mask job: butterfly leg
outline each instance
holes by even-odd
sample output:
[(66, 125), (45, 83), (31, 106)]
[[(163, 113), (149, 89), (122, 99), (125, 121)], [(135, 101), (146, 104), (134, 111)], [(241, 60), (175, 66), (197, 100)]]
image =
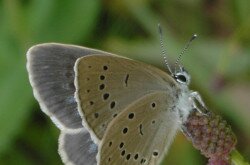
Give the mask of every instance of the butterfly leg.
[(192, 137), (191, 133), (189, 132), (186, 126), (182, 125), (181, 124), (181, 128), (182, 134), (183, 132), (186, 136), (187, 134), (187, 137), (191, 139)]
[(206, 109), (207, 109), (204, 102), (203, 101), (200, 94), (196, 91), (192, 91), (190, 94), (191, 97), (196, 99), (200, 104), (200, 105)]
[[(193, 107), (199, 111), (201, 113), (207, 115), (209, 112), (205, 104), (202, 99), (200, 94), (196, 91), (192, 91), (190, 94), (190, 97), (193, 101)], [(197, 105), (196, 102), (198, 102), (200, 106), (198, 107)], [(200, 107), (201, 105), (201, 108), (199, 108)]]

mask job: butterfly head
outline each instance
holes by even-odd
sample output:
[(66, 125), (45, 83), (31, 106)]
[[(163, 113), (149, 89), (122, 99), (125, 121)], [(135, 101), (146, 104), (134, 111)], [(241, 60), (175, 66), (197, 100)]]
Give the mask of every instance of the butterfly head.
[(185, 67), (179, 67), (181, 68), (177, 71), (176, 72), (173, 77), (174, 77), (175, 80), (179, 83), (183, 85), (187, 85), (186, 86), (190, 84), (191, 78), (189, 74), (184, 68)]
[[(164, 48), (163, 46), (162, 31), (160, 24), (158, 24), (158, 27), (160, 36), (160, 40), (162, 52), (164, 59), (164, 61), (167, 67), (168, 71), (169, 74), (180, 84), (186, 86), (188, 86), (190, 83), (191, 78), (187, 71), (179, 64), (179, 62), (182, 56), (186, 51), (188, 48), (190, 44), (197, 36), (197, 34), (194, 34), (187, 43), (178, 57), (175, 63), (174, 73), (172, 70), (169, 64), (168, 63)], [(179, 70), (177, 72), (177, 66), (179, 66)]]

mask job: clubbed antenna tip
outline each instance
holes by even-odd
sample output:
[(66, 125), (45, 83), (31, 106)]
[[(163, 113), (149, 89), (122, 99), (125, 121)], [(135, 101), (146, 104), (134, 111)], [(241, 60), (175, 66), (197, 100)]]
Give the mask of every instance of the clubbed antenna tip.
[(163, 37), (162, 29), (160, 23), (158, 25), (158, 29), (160, 36), (160, 43), (162, 51), (162, 53), (164, 60), (166, 67), (167, 65), (168, 70), (171, 74), (172, 76), (173, 74), (173, 73), (168, 63), (167, 59), (166, 54), (163, 43), (163, 39), (162, 35)]
[(196, 38), (199, 36), (197, 34), (193, 34), (193, 35), (190, 40), (189, 42), (191, 42)]
[(162, 29), (160, 23), (158, 23), (158, 29), (161, 36), (162, 34)]
[(176, 73), (176, 68), (179, 62), (179, 61), (184, 53), (185, 53), (189, 46), (192, 41), (197, 38), (197, 34), (194, 34), (190, 39), (186, 45), (183, 49), (182, 51), (178, 57), (175, 63), (175, 71)]

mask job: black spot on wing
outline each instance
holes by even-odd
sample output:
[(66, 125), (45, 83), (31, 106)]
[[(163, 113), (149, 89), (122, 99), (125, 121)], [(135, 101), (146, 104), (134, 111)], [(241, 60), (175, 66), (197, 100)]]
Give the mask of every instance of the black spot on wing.
[(125, 84), (126, 88), (128, 85), (129, 74), (127, 74), (125, 78), (125, 82), (124, 80)]

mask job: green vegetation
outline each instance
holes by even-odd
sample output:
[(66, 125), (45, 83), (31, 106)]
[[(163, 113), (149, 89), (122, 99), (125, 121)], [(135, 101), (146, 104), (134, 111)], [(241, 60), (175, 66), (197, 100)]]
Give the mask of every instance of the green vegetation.
[[(250, 161), (250, 122), (249, 118), (250, 112), (250, 45), (250, 21), (249, 17), (250, 1), (244, 0), (215, 1), (205, 0), (178, 1), (172, 0), (109, 0), (103, 1), (97, 0), (0, 0), (0, 138), (0, 165), (8, 165), (41, 165), (50, 165), (62, 164), (57, 151), (57, 140), (59, 132), (46, 115), (42, 113), (32, 93), (25, 66), (26, 60), (25, 54), (28, 48), (35, 44), (47, 42), (55, 42), (75, 44), (104, 50), (156, 65), (160, 67), (164, 67), (160, 46), (157, 26), (160, 22), (163, 28), (165, 46), (170, 60), (175, 60), (185, 44), (194, 32), (198, 34), (198, 39), (194, 41), (188, 51), (183, 57), (181, 62), (192, 75), (192, 89), (199, 91), (210, 109), (220, 115), (230, 123), (238, 139), (237, 149), (246, 160)], [(163, 164), (190, 165), (206, 164), (206, 159), (196, 150), (192, 146), (180, 132), (176, 138)]]

